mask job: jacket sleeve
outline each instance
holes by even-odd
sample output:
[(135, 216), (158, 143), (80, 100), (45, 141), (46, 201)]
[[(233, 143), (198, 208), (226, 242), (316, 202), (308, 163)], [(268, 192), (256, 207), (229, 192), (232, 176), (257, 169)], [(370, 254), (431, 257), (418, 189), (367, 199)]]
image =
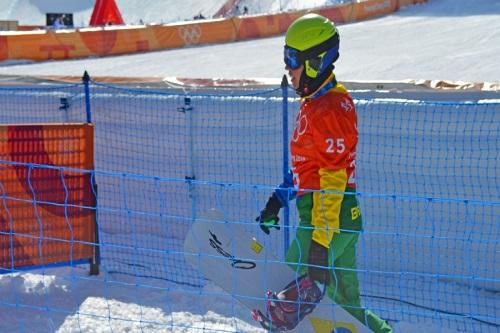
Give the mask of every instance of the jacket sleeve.
[(321, 192), (313, 192), (312, 224), (314, 228), (312, 235), (313, 240), (327, 248), (328, 248), (334, 234), (340, 232), (340, 210), (347, 182), (347, 173), (346, 169), (330, 170), (324, 168), (319, 170)]
[(275, 191), (274, 193), (279, 200), (283, 207), (288, 207), (288, 202), (291, 200), (295, 199), (297, 193), (294, 187), (293, 178), (293, 174), (291, 170), (289, 170), (287, 174), (285, 176), (283, 181), (278, 187)]

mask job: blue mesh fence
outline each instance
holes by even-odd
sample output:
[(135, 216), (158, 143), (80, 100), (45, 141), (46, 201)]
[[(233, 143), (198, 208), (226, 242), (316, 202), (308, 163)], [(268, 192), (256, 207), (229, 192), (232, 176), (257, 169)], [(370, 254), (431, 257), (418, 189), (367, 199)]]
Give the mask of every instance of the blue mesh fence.
[[(31, 295), (20, 288), (28, 283), (28, 273), (3, 275), (0, 281), (1, 308), (18, 317), (9, 322), (11, 330), (29, 331), (33, 324), (41, 331), (89, 331), (97, 325), (104, 331), (119, 331), (127, 328), (133, 331), (257, 331), (247, 310), (186, 262), (183, 243), (192, 222), (213, 206), (221, 211), (229, 223), (246, 224), (249, 230), (257, 229), (254, 220), (273, 188), (282, 179), (283, 123), (281, 90), (235, 93), (188, 94), (136, 89), (93, 83), (89, 87), (92, 118), (95, 127), (95, 170), (93, 180), (98, 186), (97, 214), (101, 254), (101, 275), (87, 278), (83, 267), (38, 269), (44, 287)], [(357, 179), (364, 229), (360, 235), (357, 258), (363, 305), (392, 322), (434, 325), (446, 331), (497, 332), (500, 324), (500, 277), (498, 257), (500, 222), (499, 146), (500, 102), (438, 102), (383, 100), (356, 100), (360, 137), (357, 162)], [(2, 123), (85, 121), (85, 98), (82, 85), (65, 85), (45, 88), (0, 88)], [(283, 259), (283, 232), (274, 232), (264, 243)], [(289, 98), (289, 136), (294, 126), (299, 102)], [(232, 320), (214, 325), (207, 311), (213, 311)], [(298, 219), (292, 204), (289, 233), (292, 239)], [(179, 314), (188, 311), (196, 318), (189, 322)], [(9, 205), (9, 198), (0, 197), (4, 211)], [(73, 295), (60, 303), (61, 295)]]
[(82, 84), (54, 84), (56, 85), (38, 86), (0, 87), (0, 99), (2, 103), (1, 118), (1, 123), (4, 124), (58, 122), (62, 123), (77, 122), (86, 122), (85, 105), (85, 96)]

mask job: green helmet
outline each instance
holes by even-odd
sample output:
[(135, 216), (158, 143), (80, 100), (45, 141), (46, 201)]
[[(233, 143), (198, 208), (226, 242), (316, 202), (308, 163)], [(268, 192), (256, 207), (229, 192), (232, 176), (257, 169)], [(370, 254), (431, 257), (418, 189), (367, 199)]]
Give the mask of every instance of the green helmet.
[(294, 21), (290, 26), (287, 31), (285, 39), (285, 63), (289, 68), (295, 69), (304, 64), (304, 71), (302, 75), (297, 93), (302, 96), (306, 96), (316, 90), (330, 75), (334, 68), (333, 63), (339, 58), (339, 34), (333, 22), (327, 18), (320, 15), (311, 13), (303, 16)]

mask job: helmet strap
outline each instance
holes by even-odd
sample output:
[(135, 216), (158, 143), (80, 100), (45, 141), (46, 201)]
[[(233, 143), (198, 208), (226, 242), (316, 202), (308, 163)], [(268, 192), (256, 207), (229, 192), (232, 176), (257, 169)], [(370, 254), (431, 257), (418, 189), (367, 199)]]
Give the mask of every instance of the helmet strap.
[(331, 63), (324, 72), (320, 73), (318, 77), (314, 78), (307, 76), (305, 68), (302, 72), (299, 82), (299, 86), (296, 90), (296, 92), (300, 97), (305, 98), (312, 95), (325, 84), (330, 81), (334, 67)]

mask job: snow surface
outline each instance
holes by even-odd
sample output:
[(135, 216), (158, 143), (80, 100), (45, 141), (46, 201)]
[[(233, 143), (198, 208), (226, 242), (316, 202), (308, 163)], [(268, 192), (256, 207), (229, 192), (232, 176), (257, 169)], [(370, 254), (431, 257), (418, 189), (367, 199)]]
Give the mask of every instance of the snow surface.
[[(87, 277), (86, 267), (41, 270), (29, 273), (0, 275), (0, 331), (13, 332), (123, 332), (259, 332), (245, 309), (240, 308), (229, 298), (221, 297), (221, 289), (211, 284), (204, 287), (202, 295), (186, 295), (175, 290), (154, 289), (156, 281), (148, 281), (148, 287), (139, 287), (133, 277), (127, 283), (114, 281), (112, 276)], [(500, 82), (500, 1), (484, 0), (429, 0), (428, 4), (405, 8), (392, 15), (363, 22), (339, 26), (341, 41), (341, 58), (337, 64), (337, 74), (341, 80), (443, 79), (482, 82)], [(0, 74), (29, 75), (81, 75), (84, 70), (95, 76), (171, 76), (201, 78), (244, 78), (257, 77), (278, 78), (283, 75), (282, 52), (283, 36), (272, 38), (228, 44), (197, 47), (126, 56), (38, 63), (26, 63), (6, 62), (0, 65)], [(126, 22), (135, 23), (141, 18), (146, 22), (169, 22), (192, 17), (201, 11), (209, 15), (216, 12), (224, 2), (215, 0), (199, 1), (141, 1), (139, 8), (136, 1), (116, 0)], [(44, 12), (75, 12), (75, 24), (87, 22), (93, 2), (88, 0), (71, 1), (59, 0), (0, 0), (0, 19), (20, 19), (22, 24), (44, 24)], [(267, 1), (247, 0), (250, 10), (266, 12), (302, 8), (304, 1), (293, 0)], [(394, 325), (401, 332), (455, 332), (428, 324), (415, 324), (400, 322)], [(331, 3), (327, 0), (307, 1), (313, 6)]]

